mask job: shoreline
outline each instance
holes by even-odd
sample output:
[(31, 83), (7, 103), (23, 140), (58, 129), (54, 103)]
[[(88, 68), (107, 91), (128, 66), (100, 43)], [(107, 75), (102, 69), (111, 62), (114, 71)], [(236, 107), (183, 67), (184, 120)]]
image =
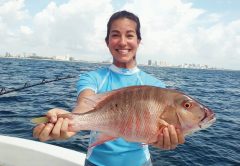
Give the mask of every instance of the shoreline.
[[(18, 60), (18, 59), (22, 60), (20, 59), (32, 60), (36, 60), (40, 61), (40, 60), (44, 61), (48, 61), (65, 62), (76, 62), (85, 63), (89, 63), (93, 64), (91, 63), (106, 64), (111, 64), (111, 62), (103, 62), (93, 61), (77, 60), (62, 60), (58, 59), (44, 58), (33, 58), (25, 57), (27, 58), (21, 57), (22, 58), (16, 57), (1, 57), (0, 55), (0, 60), (1, 58), (4, 59), (14, 59)], [(151, 66), (144, 64), (138, 64), (138, 66), (151, 67), (161, 68), (165, 68), (182, 69), (186, 69), (199, 70), (203, 70), (220, 71), (232, 71), (239, 72), (240, 70), (231, 69), (227, 69), (211, 68), (205, 68), (207, 69), (203, 68), (204, 69), (200, 68), (186, 68), (175, 66)]]

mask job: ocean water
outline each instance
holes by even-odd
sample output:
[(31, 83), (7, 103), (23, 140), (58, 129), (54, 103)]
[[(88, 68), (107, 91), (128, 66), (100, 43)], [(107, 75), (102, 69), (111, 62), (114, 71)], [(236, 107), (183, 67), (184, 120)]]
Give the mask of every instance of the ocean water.
[[(159, 68), (155, 67), (140, 66), (140, 68), (165, 82), (168, 87), (177, 89), (182, 91), (197, 99), (212, 109), (217, 114), (217, 120), (210, 128), (195, 133), (187, 137), (185, 144), (178, 146), (175, 150), (165, 151), (150, 147), (153, 164), (155, 166), (167, 166), (171, 165), (182, 166), (203, 166), (208, 165), (225, 166), (240, 165), (240, 75), (240, 71), (201, 70), (192, 69)], [(93, 70), (106, 65), (106, 64), (72, 62), (49, 61), (45, 60), (10, 59), (0, 58), (0, 89), (10, 90), (13, 88), (23, 87), (26, 82), (29, 85), (37, 84), (43, 80), (51, 80), (59, 77), (74, 76), (76, 77), (57, 81), (2, 95), (0, 95), (0, 135), (12, 136), (34, 140), (32, 136), (32, 128), (35, 126), (29, 121), (33, 117), (43, 114), (51, 108), (59, 107), (68, 110), (72, 109), (76, 100), (76, 90), (75, 85), (79, 74), (86, 71)], [(48, 143), (64, 147), (83, 152), (86, 152), (87, 144), (88, 139), (80, 139), (80, 135), (88, 134), (88, 132), (82, 132), (77, 136), (65, 141), (49, 141)]]

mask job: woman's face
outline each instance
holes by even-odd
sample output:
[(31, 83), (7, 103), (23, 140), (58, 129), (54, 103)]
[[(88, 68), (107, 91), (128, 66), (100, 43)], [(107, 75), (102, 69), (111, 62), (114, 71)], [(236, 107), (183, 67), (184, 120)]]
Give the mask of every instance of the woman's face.
[(113, 62), (116, 66), (126, 68), (131, 68), (135, 66), (136, 64), (135, 60), (136, 52), (140, 42), (137, 37), (136, 30), (136, 26), (137, 26), (135, 22), (129, 19), (125, 18), (121, 18), (116, 20), (112, 22), (109, 35), (109, 39), (107, 45), (113, 57)]

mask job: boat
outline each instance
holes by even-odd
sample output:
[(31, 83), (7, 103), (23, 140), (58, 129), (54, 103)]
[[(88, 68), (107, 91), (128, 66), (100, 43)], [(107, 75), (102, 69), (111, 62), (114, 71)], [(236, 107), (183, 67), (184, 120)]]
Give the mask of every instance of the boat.
[(85, 154), (80, 152), (68, 149), (54, 145), (49, 144), (32, 140), (25, 139), (21, 138), (0, 135), (0, 166), (83, 166), (86, 156)]

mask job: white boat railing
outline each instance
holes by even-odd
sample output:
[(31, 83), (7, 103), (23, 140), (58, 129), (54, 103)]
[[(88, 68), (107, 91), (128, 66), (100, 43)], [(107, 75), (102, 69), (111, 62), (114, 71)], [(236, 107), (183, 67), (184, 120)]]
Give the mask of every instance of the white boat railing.
[(86, 155), (83, 153), (68, 149), (61, 147), (40, 142), (21, 138), (5, 136), (0, 135), (0, 166), (83, 166)]

